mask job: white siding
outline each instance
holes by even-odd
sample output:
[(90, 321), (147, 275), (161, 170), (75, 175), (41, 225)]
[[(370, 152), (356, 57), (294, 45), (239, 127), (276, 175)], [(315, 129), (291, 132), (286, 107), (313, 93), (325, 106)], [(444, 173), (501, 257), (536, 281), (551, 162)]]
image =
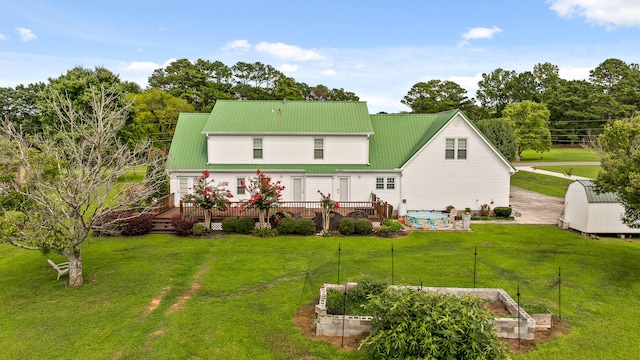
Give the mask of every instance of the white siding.
[[(366, 136), (248, 136), (229, 136), (213, 135), (208, 137), (208, 163), (229, 164), (325, 164), (366, 164), (368, 160), (368, 141)], [(253, 159), (253, 138), (263, 138), (263, 159)], [(324, 140), (324, 159), (314, 159), (314, 141), (317, 137)]]
[(565, 204), (564, 221), (569, 223), (569, 227), (579, 231), (583, 231), (586, 232), (588, 219), (588, 203), (584, 187), (578, 182), (572, 182), (569, 186), (565, 195)]
[(568, 188), (565, 198), (565, 211), (564, 220), (569, 223), (569, 228), (582, 232), (592, 234), (636, 234), (640, 233), (640, 229), (633, 229), (622, 223), (621, 217), (624, 212), (623, 206), (618, 203), (588, 203), (584, 186), (578, 182), (573, 182)]
[[(511, 168), (459, 114), (458, 118), (451, 121), (411, 160), (406, 164), (402, 178), (401, 191), (402, 198), (407, 199), (407, 210), (443, 210), (448, 204), (460, 209), (468, 207), (472, 209), (479, 209), (482, 204), (489, 204), (491, 208), (509, 205), (510, 174)], [(467, 158), (463, 160), (445, 160), (445, 143), (447, 138), (467, 138)]]

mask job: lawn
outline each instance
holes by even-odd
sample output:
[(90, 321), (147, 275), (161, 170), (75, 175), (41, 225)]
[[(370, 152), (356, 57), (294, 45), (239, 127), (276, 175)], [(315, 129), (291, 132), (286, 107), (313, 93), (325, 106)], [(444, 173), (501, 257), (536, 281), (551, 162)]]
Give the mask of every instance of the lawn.
[(535, 166), (535, 169), (539, 169), (544, 170), (555, 172), (562, 174), (566, 174), (570, 171), (571, 175), (580, 176), (595, 179), (600, 171), (602, 166), (596, 165), (566, 165), (564, 166)]
[(569, 185), (573, 181), (569, 179), (546, 175), (533, 172), (523, 171), (519, 171), (511, 176), (510, 183), (513, 186), (551, 196), (559, 197), (563, 198)]
[[(397, 284), (467, 287), (473, 286), (474, 250), (477, 249), (477, 287), (502, 287), (514, 298), (519, 285), (522, 303), (545, 305), (558, 314), (558, 268), (562, 274), (562, 314), (572, 327), (572, 332), (540, 346), (536, 351), (516, 357), (520, 359), (610, 359), (635, 358), (640, 351), (640, 324), (636, 320), (640, 315), (640, 243), (614, 239), (590, 240), (555, 227), (514, 225), (472, 225), (472, 232), (416, 232), (406, 237), (391, 240), (369, 237), (331, 238), (313, 237), (280, 237), (267, 239), (244, 236), (219, 236), (206, 239), (182, 238), (169, 235), (151, 235), (140, 237), (95, 239), (85, 247), (83, 256), (85, 285), (78, 289), (66, 289), (55, 277), (43, 254), (0, 244), (0, 303), (2, 358), (167, 359), (362, 359), (358, 352), (345, 352), (323, 341), (304, 338), (292, 320), (297, 308), (316, 299), (321, 284), (338, 282), (356, 281), (366, 275)], [(59, 256), (50, 254), (51, 259), (62, 261)]]
[(520, 162), (595, 162), (600, 161), (599, 157), (593, 152), (580, 147), (555, 147), (550, 150), (550, 152), (538, 153), (532, 150), (525, 150), (521, 155)]

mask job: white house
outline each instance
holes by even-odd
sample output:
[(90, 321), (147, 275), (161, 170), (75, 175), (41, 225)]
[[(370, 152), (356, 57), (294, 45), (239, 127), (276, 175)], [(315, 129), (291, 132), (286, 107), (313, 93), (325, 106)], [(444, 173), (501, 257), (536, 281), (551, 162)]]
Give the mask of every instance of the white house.
[(624, 212), (624, 208), (617, 200), (614, 193), (599, 193), (595, 191), (594, 183), (590, 180), (577, 180), (569, 185), (565, 197), (565, 209), (563, 218), (564, 226), (588, 234), (640, 234), (640, 229), (633, 229), (623, 223), (621, 217)]
[(458, 208), (479, 209), (481, 204), (490, 204), (491, 208), (509, 205), (510, 177), (516, 170), (459, 110), (430, 114), (392, 114), (370, 115), (365, 102), (255, 101), (218, 100), (210, 114), (183, 113), (179, 117), (167, 163), (171, 190), (175, 195), (175, 202), (191, 191), (194, 180), (207, 168), (215, 182), (228, 183), (236, 201), (248, 198), (239, 184), (254, 176), (258, 168), (285, 186), (283, 201), (319, 201), (319, 190), (341, 201), (369, 201), (372, 193), (397, 208), (404, 199), (408, 210), (444, 209), (448, 204)]

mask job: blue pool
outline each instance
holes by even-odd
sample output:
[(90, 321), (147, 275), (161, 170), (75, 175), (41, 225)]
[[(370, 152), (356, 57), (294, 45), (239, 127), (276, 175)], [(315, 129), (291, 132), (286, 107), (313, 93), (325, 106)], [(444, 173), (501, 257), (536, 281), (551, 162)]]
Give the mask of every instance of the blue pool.
[(413, 228), (418, 229), (443, 229), (447, 227), (448, 218), (448, 214), (443, 213), (439, 212), (425, 211), (409, 211), (405, 216), (405, 224)]

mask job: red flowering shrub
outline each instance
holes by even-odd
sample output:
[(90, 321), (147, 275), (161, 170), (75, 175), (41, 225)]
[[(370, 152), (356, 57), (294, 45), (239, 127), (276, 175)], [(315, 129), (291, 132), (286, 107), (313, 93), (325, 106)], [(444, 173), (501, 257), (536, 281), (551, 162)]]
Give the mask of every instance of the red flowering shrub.
[(176, 230), (176, 232), (179, 234), (177, 235), (188, 236), (191, 234), (191, 230), (193, 226), (196, 222), (196, 219), (192, 217), (184, 216), (184, 218), (182, 214), (177, 214), (172, 217), (172, 224)]
[(150, 232), (153, 226), (152, 219), (152, 214), (148, 213), (144, 213), (137, 216), (128, 217), (120, 220), (120, 226), (121, 234), (125, 236), (133, 236), (142, 235), (146, 234)]

